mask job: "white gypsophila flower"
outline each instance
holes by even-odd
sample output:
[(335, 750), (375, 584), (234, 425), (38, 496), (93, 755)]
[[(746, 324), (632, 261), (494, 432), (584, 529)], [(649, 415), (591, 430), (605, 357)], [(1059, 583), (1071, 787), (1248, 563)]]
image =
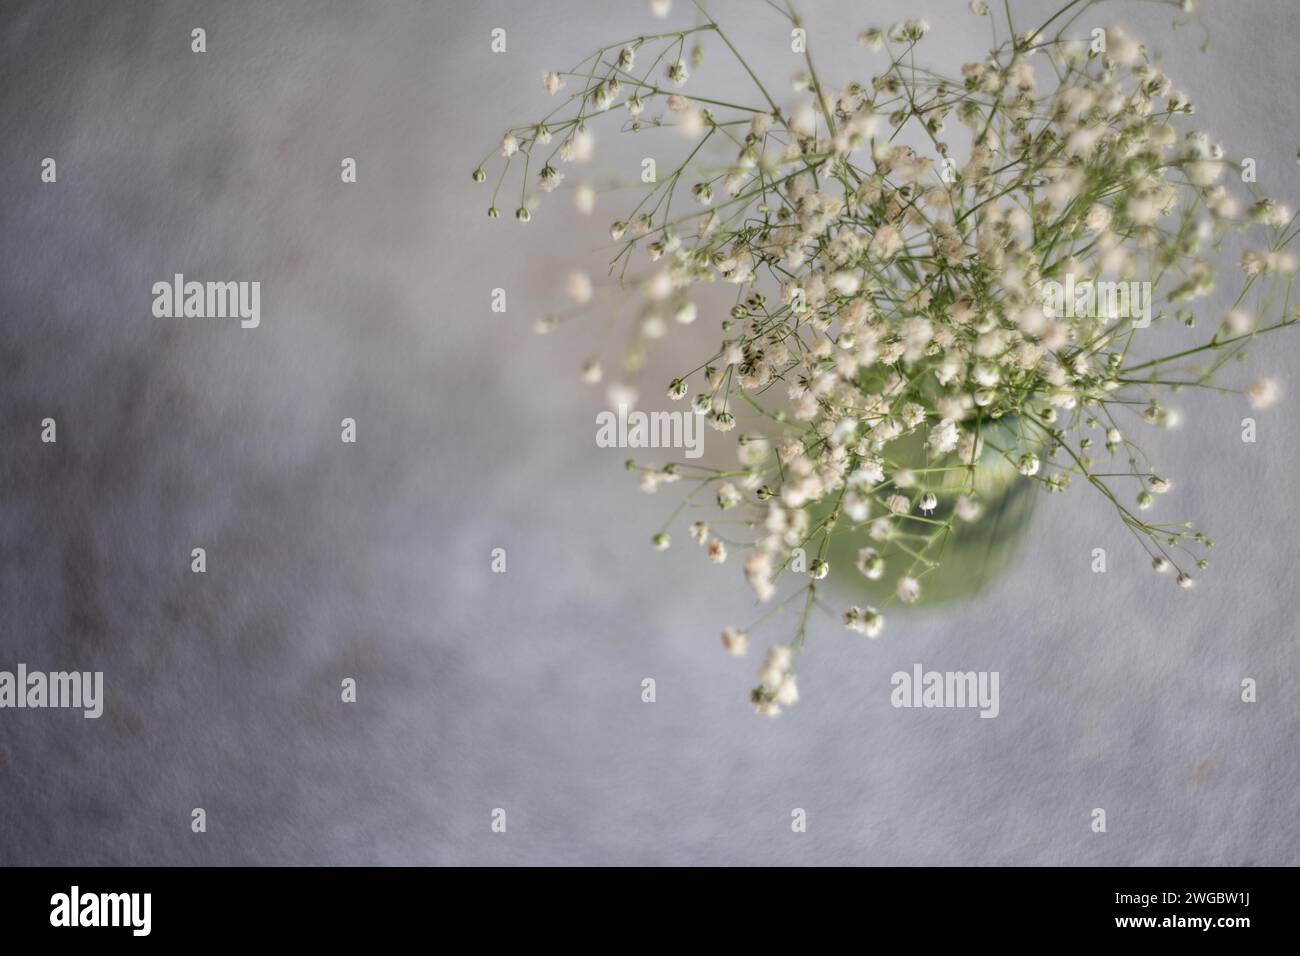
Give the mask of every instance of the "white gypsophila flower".
[(860, 45), (873, 52), (878, 52), (884, 48), (885, 37), (882, 31), (876, 28), (872, 28), (861, 32), (858, 36), (858, 41)]
[(1277, 403), (1281, 396), (1281, 389), (1277, 382), (1270, 378), (1261, 378), (1252, 383), (1246, 390), (1247, 397), (1252, 407), (1259, 410), (1268, 409)]
[(903, 249), (904, 241), (898, 229), (891, 225), (883, 225), (877, 229), (870, 242), (869, 248), (872, 254), (882, 259), (892, 259)]
[(898, 598), (905, 603), (914, 603), (920, 598), (921, 587), (919, 581), (913, 577), (909, 576), (904, 576), (898, 580), (896, 591)]
[(717, 500), (719, 508), (725, 510), (736, 506), (740, 504), (742, 500), (742, 496), (732, 483), (728, 482), (719, 487), (717, 493)]
[(928, 21), (921, 19), (910, 19), (890, 27), (888, 38), (895, 43), (914, 42), (920, 39), (930, 28)]
[(780, 705), (790, 706), (797, 702), (799, 698), (795, 675), (787, 674), (780, 683), (775, 694), (775, 699)]
[(738, 447), (738, 457), (741, 463), (748, 467), (756, 467), (762, 465), (767, 459), (771, 452), (771, 445), (768, 440), (760, 436), (741, 436)]
[(843, 621), (846, 627), (864, 635), (871, 639), (877, 638), (883, 630), (883, 616), (873, 608), (864, 608), (853, 606), (843, 613)]
[(590, 278), (585, 272), (575, 271), (569, 275), (566, 285), (566, 290), (571, 298), (576, 302), (582, 304), (589, 303), (593, 295), (593, 286)]
[(1108, 27), (1105, 32), (1106, 45), (1105, 50), (1106, 56), (1121, 67), (1131, 67), (1142, 57), (1142, 47), (1134, 40), (1120, 27)]
[(551, 192), (558, 187), (564, 178), (564, 174), (558, 172), (555, 168), (548, 165), (544, 167), (539, 174), (539, 184), (542, 189), (547, 192)]
[(869, 580), (879, 580), (883, 575), (885, 568), (885, 561), (878, 550), (869, 547), (859, 550), (856, 562), (857, 569)]
[(728, 432), (735, 428), (736, 422), (734, 415), (727, 411), (715, 409), (708, 414), (706, 419), (710, 427), (720, 432)]
[(735, 656), (743, 656), (747, 653), (749, 645), (748, 635), (731, 626), (726, 626), (722, 632), (722, 642), (727, 652)]
[(564, 84), (558, 72), (548, 71), (543, 74), (543, 86), (545, 91), (550, 95), (554, 95)]
[(637, 405), (638, 393), (637, 389), (622, 383), (610, 383), (606, 391), (607, 403), (612, 410), (617, 410), (621, 407), (632, 409)]
[(967, 495), (960, 495), (954, 505), (954, 512), (959, 519), (968, 523), (974, 523), (982, 515), (982, 507), (977, 500)]
[(957, 426), (951, 419), (944, 419), (931, 430), (928, 439), (932, 453), (940, 455), (950, 453), (956, 449), (960, 436)]
[(774, 695), (788, 675), (793, 662), (793, 657), (789, 648), (784, 645), (776, 645), (771, 647), (759, 672), (760, 687), (764, 689), (769, 695)]
[(817, 116), (815, 108), (808, 102), (798, 107), (791, 115), (788, 125), (792, 132), (799, 136), (806, 137), (811, 137), (816, 134)]
[(1224, 327), (1228, 334), (1235, 337), (1247, 335), (1251, 332), (1255, 324), (1255, 319), (1250, 313), (1243, 309), (1234, 309), (1227, 314), (1224, 321)]
[(1100, 203), (1094, 203), (1088, 210), (1085, 217), (1085, 226), (1090, 232), (1101, 233), (1109, 227), (1111, 220), (1111, 210)]
[(672, 8), (672, 0), (649, 0), (649, 8), (651, 13), (654, 17), (662, 19), (668, 17)]
[(566, 162), (584, 163), (590, 161), (594, 150), (594, 137), (584, 128), (580, 128), (563, 141), (558, 152), (561, 161)]

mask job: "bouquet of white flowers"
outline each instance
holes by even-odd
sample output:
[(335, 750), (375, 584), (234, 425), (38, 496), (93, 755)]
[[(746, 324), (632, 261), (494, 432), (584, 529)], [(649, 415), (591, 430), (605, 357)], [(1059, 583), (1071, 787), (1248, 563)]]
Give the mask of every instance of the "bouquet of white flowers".
[[(1021, 31), (977, 0), (970, 11), (991, 24), (991, 53), (950, 76), (919, 64), (928, 25), (920, 19), (860, 33), (874, 76), (833, 89), (817, 75), (798, 14), (786, 7), (794, 49), (804, 54), (792, 104), (781, 105), (702, 6), (697, 26), (610, 43), (570, 70), (544, 74), (545, 90), (568, 97), (549, 117), (505, 134), (497, 194), (511, 171), (523, 170), (518, 220), (532, 219), (532, 184), (549, 193), (562, 184), (564, 165), (591, 152), (591, 126), (604, 120), (629, 132), (674, 125), (694, 143), (686, 160), (666, 177), (658, 177), (609, 231), (619, 248), (609, 267), (621, 287), (646, 301), (625, 364), (634, 373), (648, 342), (705, 316), (692, 295), (697, 284), (723, 282), (737, 287), (717, 347), (666, 387), (721, 433), (735, 430), (738, 466), (722, 470), (688, 462), (652, 467), (629, 461), (647, 491), (681, 481), (691, 503), (715, 502), (720, 516), (690, 523), (690, 534), (716, 563), (740, 548), (745, 577), (762, 603), (790, 581), (786, 604), (803, 607), (793, 638), (770, 649), (751, 698), (759, 713), (774, 715), (798, 698), (793, 670), (829, 570), (883, 585), (877, 605), (843, 609), (843, 624), (871, 639), (881, 635), (887, 604), (918, 601), (963, 539), (1035, 484), (1052, 493), (1082, 482), (1101, 494), (1149, 554), (1154, 568), (1190, 588), (1213, 542), (1187, 522), (1152, 522), (1142, 515), (1171, 485), (1134, 442), (1139, 427), (1177, 424), (1162, 397), (1178, 388), (1223, 388), (1215, 373), (1262, 334), (1294, 324), (1295, 215), (1255, 190), (1253, 170), (1187, 122), (1194, 108), (1140, 43), (1115, 26), (1088, 27), (1079, 20), (1096, 0), (1074, 0), (1033, 30)], [(1172, 353), (1148, 355), (1146, 331), (1162, 326), (1197, 327), (1196, 301), (1213, 288), (1224, 235), (1243, 233), (1236, 304)], [(710, 37), (753, 79), (757, 107), (698, 95), (690, 80)], [(1255, 408), (1277, 400), (1277, 384), (1261, 379), (1245, 391)], [(721, 636), (728, 651), (745, 654), (748, 628), (727, 627)], [(568, 290), (580, 302), (591, 300), (592, 282), (579, 272)], [(574, 201), (589, 213), (596, 191), (581, 184)], [(582, 368), (587, 382), (602, 380), (594, 358)], [(669, 547), (667, 525), (653, 544)]]

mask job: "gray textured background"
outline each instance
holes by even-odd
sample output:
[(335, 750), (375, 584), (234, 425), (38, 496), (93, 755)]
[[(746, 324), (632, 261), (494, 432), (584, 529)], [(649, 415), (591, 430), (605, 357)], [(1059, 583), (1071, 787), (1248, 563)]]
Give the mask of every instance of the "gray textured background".
[[(717, 631), (754, 616), (737, 564), (709, 566), (692, 547), (654, 554), (644, 544), (674, 500), (640, 496), (615, 452), (592, 445), (597, 398), (573, 374), (592, 337), (618, 342), (597, 317), (539, 340), (528, 325), (561, 297), (563, 275), (577, 263), (599, 272), (603, 228), (619, 206), (604, 196), (593, 220), (577, 219), (557, 192), (529, 226), (484, 218), (487, 196), (467, 175), (505, 128), (549, 110), (539, 72), (575, 62), (600, 43), (658, 28), (641, 3), (41, 3), (3, 4), (0, 370), (0, 667), (104, 669), (108, 705), (98, 722), (60, 711), (0, 711), (0, 863), (1300, 863), (1294, 481), (1300, 446), (1293, 401), (1262, 417), (1258, 444), (1239, 442), (1242, 400), (1184, 396), (1185, 429), (1146, 442), (1178, 487), (1159, 504), (1168, 517), (1195, 517), (1216, 537), (1215, 566), (1189, 594), (1149, 572), (1142, 552), (1085, 486), (1040, 504), (1033, 540), (1013, 573), (973, 602), (891, 620), (886, 639), (869, 644), (820, 619), (800, 669), (804, 700), (776, 722), (756, 718), (744, 700), (758, 661), (723, 655)], [(1295, 78), (1300, 29), (1293, 0), (1207, 3), (1213, 50), (1201, 55), (1197, 27), (1170, 34), (1171, 9), (1116, 2), (1103, 8), (1167, 51), (1173, 78), (1200, 106), (1197, 121), (1259, 164), (1261, 187), (1293, 204), (1299, 196)], [(986, 47), (986, 28), (957, 0), (805, 3), (810, 39), (825, 81), (868, 80), (875, 62), (852, 41), (860, 27), (927, 13), (929, 62), (954, 69)], [(179, 270), (194, 278), (262, 280), (263, 327), (153, 319), (149, 286)], [(890, 708), (888, 675), (917, 661), (931, 668), (1000, 670), (1001, 717)], [(776, 87), (797, 68), (785, 26), (762, 4), (731, 0), (713, 10)], [(671, 357), (713, 347), (717, 316), (707, 315), (652, 363), (652, 392), (676, 368)], [(1260, 350), (1258, 370), (1297, 383), (1296, 341), (1285, 337)], [(605, 127), (594, 168), (633, 173), (640, 145), (613, 149)], [(737, 85), (717, 43), (692, 84)], [(359, 445), (338, 442), (341, 417), (359, 420)], [(208, 548), (208, 575), (188, 572), (190, 548)], [(360, 183), (339, 183), (341, 157), (358, 158)], [(488, 54), (488, 31), (507, 28), (509, 53)], [(338, 702), (341, 677), (358, 678), (359, 703)], [(1108, 548), (1111, 573), (1090, 574), (1089, 552)], [(39, 183), (41, 157), (58, 159), (58, 185)], [(488, 573), (489, 551), (508, 548), (509, 573)], [(489, 289), (508, 288), (509, 313), (489, 312)], [(59, 420), (57, 446), (37, 441), (44, 416)], [(208, 29), (208, 54), (189, 52), (191, 27)], [(1259, 681), (1259, 704), (1238, 702), (1244, 676)], [(492, 807), (508, 809), (508, 834), (488, 831)], [(809, 832), (790, 833), (790, 808), (807, 809)], [(1089, 832), (1090, 809), (1109, 812), (1107, 835)], [(209, 833), (189, 832), (194, 806), (207, 808)], [(645, 676), (658, 680), (658, 703), (639, 700)], [(1017, 1), (1026, 23), (1051, 4)], [(756, 634), (756, 653), (783, 631)]]

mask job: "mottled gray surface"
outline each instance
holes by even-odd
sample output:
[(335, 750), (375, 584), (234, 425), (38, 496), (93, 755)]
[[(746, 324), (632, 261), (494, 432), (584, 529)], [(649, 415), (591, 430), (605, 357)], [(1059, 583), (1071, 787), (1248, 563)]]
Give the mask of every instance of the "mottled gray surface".
[[(1300, 862), (1294, 490), (1300, 439), (1293, 401), (1262, 417), (1257, 445), (1239, 442), (1240, 399), (1185, 396), (1186, 428), (1147, 442), (1178, 486), (1159, 506), (1171, 517), (1197, 517), (1216, 537), (1215, 567), (1190, 594), (1149, 572), (1142, 552), (1085, 486), (1041, 504), (1032, 541), (1013, 573), (974, 602), (891, 620), (886, 639), (869, 644), (819, 618), (800, 672), (804, 700), (775, 723), (754, 716), (744, 700), (758, 662), (726, 657), (716, 634), (755, 615), (735, 561), (715, 568), (685, 546), (660, 555), (644, 545), (674, 499), (640, 497), (617, 452), (592, 445), (597, 400), (573, 375), (593, 336), (613, 347), (620, 335), (595, 318), (539, 340), (528, 331), (576, 263), (599, 272), (603, 227), (618, 206), (605, 196), (594, 220), (576, 219), (558, 193), (529, 226), (485, 219), (486, 191), (467, 176), (505, 127), (549, 110), (539, 72), (575, 62), (598, 43), (658, 28), (639, 3), (63, 3), (3, 5), (0, 364), (0, 667), (103, 669), (108, 702), (98, 722), (58, 711), (0, 711), (0, 863), (580, 863), (1223, 864)], [(1293, 0), (1207, 4), (1214, 49), (1201, 55), (1196, 27), (1169, 35), (1170, 7), (1106, 6), (1167, 50), (1174, 79), (1200, 104), (1197, 120), (1259, 164), (1262, 187), (1293, 203), (1297, 198), (1295, 69), (1300, 30)], [(958, 1), (807, 4), (811, 40), (825, 80), (869, 79), (873, 62), (852, 40), (862, 26), (927, 12), (932, 63), (978, 58), (987, 34)], [(149, 286), (174, 274), (263, 281), (263, 327), (153, 319)], [(1002, 716), (890, 708), (888, 675), (917, 661), (933, 668), (999, 670)], [(798, 68), (782, 24), (763, 4), (731, 1), (714, 10), (777, 86)], [(652, 363), (651, 392), (677, 368), (670, 357), (713, 346), (717, 317), (709, 314)], [(1300, 383), (1294, 337), (1259, 350), (1259, 370)], [(740, 89), (716, 43), (699, 82)], [(597, 154), (597, 168), (634, 172), (637, 145)], [(510, 31), (506, 56), (486, 52), (492, 26)], [(338, 442), (341, 417), (359, 420), (359, 445)], [(58, 445), (38, 443), (39, 419), (59, 420)], [(360, 183), (339, 183), (341, 157), (359, 159)], [(189, 549), (208, 548), (207, 576), (188, 572)], [(38, 182), (41, 157), (58, 158), (58, 185)], [(359, 703), (339, 703), (341, 677), (358, 678)], [(207, 28), (209, 53), (189, 53), (190, 27)], [(508, 574), (488, 573), (489, 551), (508, 548)], [(1089, 552), (1108, 548), (1110, 573), (1089, 573)], [(509, 312), (488, 311), (490, 288), (509, 290)], [(1109, 834), (1089, 832), (1091, 808), (1107, 808)], [(508, 834), (488, 831), (492, 807), (508, 809)], [(1237, 700), (1245, 676), (1260, 682), (1257, 705)], [(209, 833), (189, 832), (194, 806), (208, 810)], [(809, 832), (790, 832), (791, 808), (807, 809)], [(657, 679), (658, 703), (640, 702), (641, 678)], [(1041, 18), (1049, 3), (1020, 1), (1024, 21)]]

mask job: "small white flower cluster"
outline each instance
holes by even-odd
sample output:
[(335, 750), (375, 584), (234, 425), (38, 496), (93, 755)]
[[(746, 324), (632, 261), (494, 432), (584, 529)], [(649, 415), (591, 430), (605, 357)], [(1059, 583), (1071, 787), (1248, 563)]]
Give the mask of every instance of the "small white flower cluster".
[[(646, 492), (681, 480), (726, 514), (731, 548), (744, 550), (743, 574), (760, 602), (769, 602), (789, 579), (806, 599), (796, 639), (771, 651), (752, 696), (759, 712), (774, 714), (797, 698), (792, 671), (821, 582), (829, 576), (832, 537), (854, 541), (859, 582), (887, 581), (881, 605), (915, 603), (959, 526), (981, 520), (990, 468), (1062, 493), (1073, 476), (1100, 490), (1149, 550), (1156, 570), (1174, 569), (1183, 588), (1213, 542), (1181, 522), (1153, 524), (1138, 516), (1170, 489), (1118, 423), (1135, 409), (1150, 426), (1176, 428), (1181, 415), (1160, 400), (1173, 387), (1210, 386), (1212, 373), (1261, 334), (1296, 323), (1296, 313), (1266, 318), (1265, 281), (1294, 277), (1295, 214), (1275, 199), (1232, 195), (1223, 172), (1236, 164), (1203, 131), (1183, 128), (1194, 107), (1138, 41), (1117, 27), (1105, 30), (1104, 47), (1066, 32), (1016, 35), (951, 78), (913, 65), (930, 24), (921, 19), (863, 31), (858, 40), (872, 54), (871, 79), (828, 88), (811, 69), (794, 80), (795, 103), (781, 106), (756, 79), (760, 108), (745, 108), (689, 92), (703, 61), (699, 42), (724, 30), (705, 14), (702, 26), (609, 45), (570, 71), (543, 74), (546, 94), (570, 90), (568, 103), (541, 123), (509, 130), (498, 149), (508, 166), (524, 158), (543, 194), (565, 185), (564, 167), (591, 159), (593, 120), (617, 110), (630, 134), (673, 126), (694, 145), (686, 162), (650, 186), (631, 214), (612, 223), (608, 235), (621, 246), (611, 271), (645, 300), (622, 364), (635, 373), (655, 341), (704, 317), (692, 290), (716, 282), (736, 287), (735, 305), (719, 320), (722, 341), (690, 372), (671, 379), (667, 397), (690, 402), (719, 433), (732, 433), (745, 415), (736, 468), (634, 465)], [(1217, 322), (1214, 337), (1147, 358), (1142, 352), (1147, 325), (1196, 325), (1193, 304), (1215, 287), (1218, 243), (1232, 229), (1260, 236), (1241, 257), (1240, 273), (1260, 315), (1236, 308)], [(844, 626), (873, 639), (884, 629), (881, 610), (854, 606), (843, 613)], [(696, 520), (689, 533), (714, 563), (726, 562), (729, 544)], [(1278, 401), (1279, 385), (1263, 378), (1244, 393), (1256, 409)], [(567, 283), (579, 308), (594, 301), (594, 284), (580, 272)], [(951, 121), (968, 128), (972, 146), (960, 157), (945, 137)], [(728, 627), (722, 641), (731, 653), (745, 653), (747, 635)], [(1049, 307), (1054, 288), (1087, 289), (1090, 295)], [(517, 218), (527, 222), (537, 202), (525, 180)], [(595, 207), (595, 190), (580, 183), (574, 201), (584, 213)], [(581, 367), (584, 382), (601, 382), (601, 364), (592, 358)], [(994, 17), (984, 0), (973, 0), (973, 14)], [(1138, 491), (1117, 489), (1126, 468)]]
[(759, 673), (759, 683), (751, 692), (751, 701), (760, 715), (775, 716), (781, 714), (781, 705), (790, 706), (797, 702), (799, 697), (796, 679), (792, 671), (794, 656), (789, 646), (777, 645), (770, 648), (766, 659)]
[(854, 605), (844, 612), (843, 619), (846, 627), (873, 639), (879, 637), (883, 629), (884, 623), (883, 616), (873, 608), (863, 608)]

